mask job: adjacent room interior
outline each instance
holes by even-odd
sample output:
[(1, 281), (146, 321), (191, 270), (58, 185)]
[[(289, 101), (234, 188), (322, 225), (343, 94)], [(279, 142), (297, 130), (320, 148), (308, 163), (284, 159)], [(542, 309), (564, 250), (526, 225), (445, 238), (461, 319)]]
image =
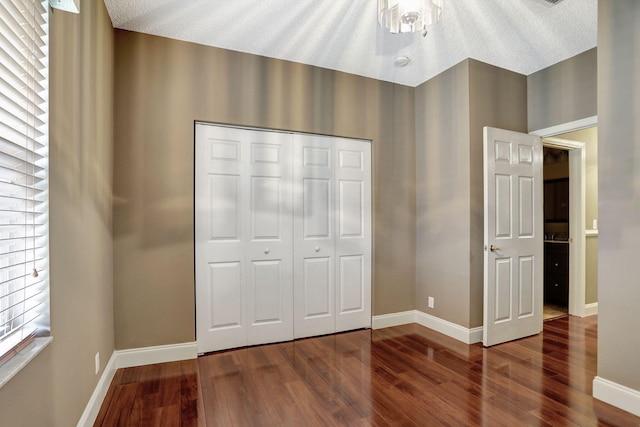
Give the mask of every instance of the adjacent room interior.
[(569, 151), (548, 147), (544, 147), (543, 153), (544, 159), (544, 236), (545, 243), (544, 252), (545, 275), (544, 280), (544, 316), (545, 320), (568, 314), (569, 296), (569, 215), (570, 206), (569, 189)]

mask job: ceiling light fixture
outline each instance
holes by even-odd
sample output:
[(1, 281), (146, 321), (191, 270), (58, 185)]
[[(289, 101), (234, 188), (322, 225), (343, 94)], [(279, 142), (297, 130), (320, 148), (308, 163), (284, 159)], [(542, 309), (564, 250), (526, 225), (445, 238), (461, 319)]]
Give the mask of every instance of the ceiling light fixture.
[(423, 31), (423, 35), (426, 35), (426, 27), (436, 23), (441, 19), (443, 0), (378, 0), (378, 21), (381, 26), (385, 27), (392, 33), (401, 33)]
[(53, 8), (73, 13), (79, 13), (79, 0), (49, 0), (49, 5)]

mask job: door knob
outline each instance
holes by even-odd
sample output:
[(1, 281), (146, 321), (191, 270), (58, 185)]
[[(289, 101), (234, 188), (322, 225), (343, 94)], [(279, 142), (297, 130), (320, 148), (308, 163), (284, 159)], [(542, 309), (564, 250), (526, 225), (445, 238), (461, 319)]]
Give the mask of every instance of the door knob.
[(500, 250), (502, 249), (493, 245), (490, 245), (490, 248), (489, 248), (491, 252), (501, 251)]
[(316, 245), (315, 250), (316, 253), (320, 251), (320, 247), (318, 245), (317, 247)]
[(265, 248), (264, 251), (265, 254), (269, 254), (270, 253), (270, 249), (269, 248)]

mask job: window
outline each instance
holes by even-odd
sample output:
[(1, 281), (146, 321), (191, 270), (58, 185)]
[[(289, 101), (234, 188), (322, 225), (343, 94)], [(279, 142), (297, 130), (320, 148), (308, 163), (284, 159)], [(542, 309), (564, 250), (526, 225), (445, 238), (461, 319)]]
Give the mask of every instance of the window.
[(40, 0), (1, 0), (0, 5), (0, 363), (4, 362), (26, 345), (36, 336), (49, 335), (48, 248), (48, 15), (47, 2)]

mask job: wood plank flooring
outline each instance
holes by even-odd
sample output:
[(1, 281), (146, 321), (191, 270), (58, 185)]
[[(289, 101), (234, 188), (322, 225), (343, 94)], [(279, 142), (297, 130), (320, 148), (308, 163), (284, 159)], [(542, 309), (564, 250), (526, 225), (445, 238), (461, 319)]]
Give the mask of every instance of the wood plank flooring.
[(579, 318), (569, 316), (544, 323), (544, 332), (540, 335), (485, 349), (479, 344), (467, 345), (416, 324), (371, 331), (366, 330), (210, 354), (194, 360), (118, 370), (94, 426), (441, 426), (640, 426), (640, 418), (591, 398), (592, 380), (596, 373), (597, 317)]

